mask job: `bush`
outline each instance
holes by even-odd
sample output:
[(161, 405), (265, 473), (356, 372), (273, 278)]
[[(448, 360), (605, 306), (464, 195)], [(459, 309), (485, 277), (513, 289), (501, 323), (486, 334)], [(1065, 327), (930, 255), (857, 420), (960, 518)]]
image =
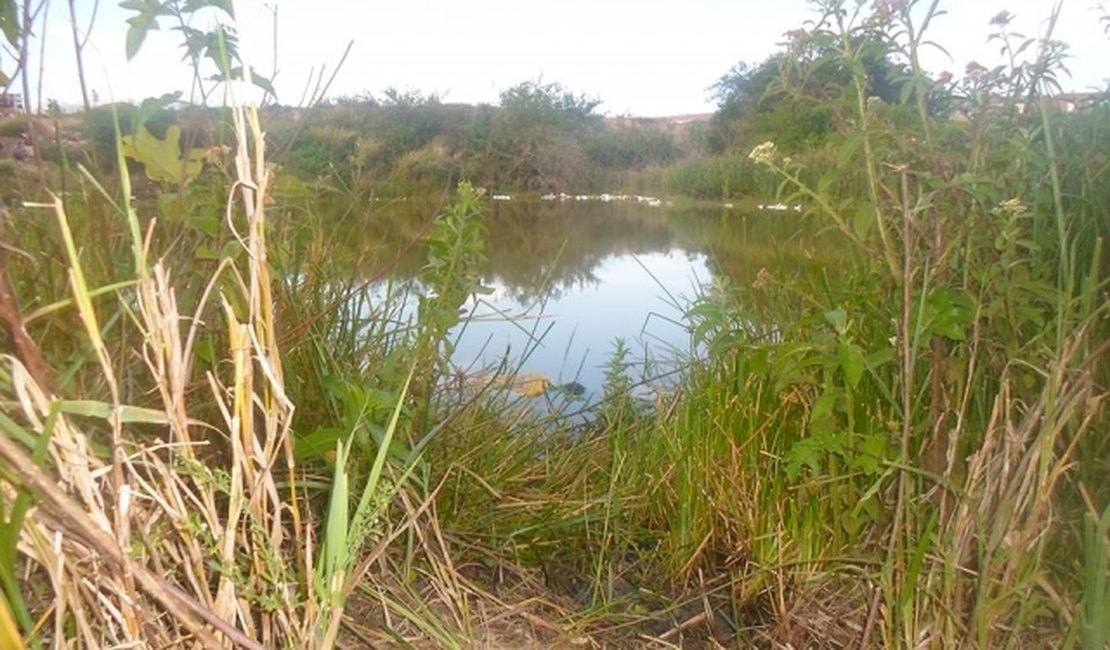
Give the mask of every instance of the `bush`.
[(708, 200), (727, 200), (735, 198), (748, 197), (770, 198), (774, 196), (776, 184), (772, 176), (746, 159), (725, 156), (691, 159), (667, 171), (664, 180), (667, 192)]
[(23, 118), (14, 118), (0, 122), (0, 137), (16, 138), (28, 129), (28, 121)]

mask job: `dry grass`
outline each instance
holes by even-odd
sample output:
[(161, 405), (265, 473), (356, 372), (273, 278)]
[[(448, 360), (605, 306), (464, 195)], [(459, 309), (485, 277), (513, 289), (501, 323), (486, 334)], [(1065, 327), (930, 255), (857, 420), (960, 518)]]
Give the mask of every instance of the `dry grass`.
[[(0, 451), (8, 468), (9, 491), (27, 490), (35, 504), (19, 533), (19, 551), (26, 561), (25, 576), (46, 580), (41, 611), (36, 611), (38, 636), (55, 644), (94, 648), (107, 646), (168, 647), (176, 646), (313, 647), (325, 611), (313, 583), (312, 528), (299, 502), (289, 429), (293, 407), (285, 395), (281, 359), (276, 343), (265, 244), (265, 198), (268, 179), (259, 124), (253, 110), (236, 110), (238, 197), (227, 202), (227, 227), (246, 222), (247, 232), (235, 235), (246, 252), (244, 269), (225, 264), (218, 273), (230, 276), (237, 295), (219, 295), (229, 346), (222, 373), (207, 373), (208, 392), (187, 396), (196, 336), (207, 304), (215, 299), (216, 276), (195, 314), (179, 314), (169, 271), (159, 263), (147, 266), (145, 241), (133, 241), (138, 288), (120, 301), (142, 334), (142, 346), (113, 359), (100, 336), (100, 321), (89, 295), (61, 201), (42, 206), (55, 213), (69, 251), (72, 296), (89, 345), (95, 352), (111, 402), (65, 401), (51, 394), (32, 378), (20, 360), (7, 356), (20, 429), (47, 453), (39, 464), (12, 438), (0, 436)], [(116, 370), (140, 357), (148, 370), (148, 390), (161, 396), (162, 409), (141, 409), (121, 403)], [(223, 420), (209, 424), (189, 418), (190, 409), (203, 401), (215, 404)], [(219, 466), (209, 462), (213, 442), (227, 451)], [(110, 433), (110, 458), (94, 452)], [(138, 232), (136, 214), (125, 206), (134, 237)]]

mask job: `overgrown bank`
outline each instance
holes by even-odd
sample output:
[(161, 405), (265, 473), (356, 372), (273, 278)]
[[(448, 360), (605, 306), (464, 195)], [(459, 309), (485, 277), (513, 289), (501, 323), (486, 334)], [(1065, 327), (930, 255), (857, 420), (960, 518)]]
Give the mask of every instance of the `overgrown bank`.
[[(13, 207), (8, 223), (16, 253), (3, 249), (13, 287), (28, 337), (11, 327), (13, 354), (1, 369), (6, 538), (0, 576), (11, 615), (0, 631), (46, 645), (63, 638), (88, 648), (131, 640), (157, 646), (225, 637), (244, 646), (328, 647), (334, 642), (440, 646), (703, 645), (826, 647), (1100, 647), (1107, 628), (1107, 447), (1103, 401), (1107, 377), (1106, 265), (1101, 248), (1110, 212), (1106, 178), (1110, 117), (1104, 104), (1064, 113), (1051, 98), (1059, 61), (1049, 42), (1033, 65), (969, 74), (970, 97), (959, 122), (930, 108), (931, 82), (912, 67), (918, 42), (905, 42), (910, 9), (881, 3), (872, 15), (824, 14), (816, 29), (796, 36), (793, 61), (839, 62), (848, 75), (823, 99), (828, 132), (802, 152), (758, 138), (744, 156), (786, 203), (800, 203), (838, 235), (847, 260), (838, 266), (747, 268), (709, 291), (688, 315), (692, 333), (710, 354), (689, 364), (681, 391), (647, 407), (628, 396), (632, 370), (619, 353), (612, 360), (606, 398), (590, 428), (569, 429), (522, 410), (494, 385), (467, 394), (445, 380), (446, 334), (466, 297), (479, 290), (484, 221), (478, 191), (465, 184), (401, 248), (358, 275), (336, 280), (335, 224), (316, 211), (318, 187), (295, 182), (266, 167), (260, 126), (251, 110), (227, 112), (237, 148), (198, 169), (178, 150), (174, 167), (133, 205), (127, 173), (102, 180), (62, 165), (67, 193), (43, 206)], [(867, 67), (853, 65), (877, 39), (908, 65), (904, 103), (873, 102)], [(389, 277), (400, 258), (416, 259), (426, 288), (415, 321), (399, 327), (399, 301), (379, 299), (368, 283)], [(348, 183), (326, 189), (357, 201)]]

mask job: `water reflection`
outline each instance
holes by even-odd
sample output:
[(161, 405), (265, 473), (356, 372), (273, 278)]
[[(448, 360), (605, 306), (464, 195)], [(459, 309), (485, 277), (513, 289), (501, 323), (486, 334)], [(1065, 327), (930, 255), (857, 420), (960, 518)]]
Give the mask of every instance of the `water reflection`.
[(564, 282), (561, 290), (538, 296), (530, 296), (502, 280), (494, 282), (494, 293), (468, 305), (471, 318), (452, 332), (457, 340), (452, 363), (471, 374), (498, 364), (502, 359), (519, 360), (521, 371), (545, 375), (558, 385), (576, 381), (584, 386), (587, 395), (597, 394), (602, 387), (607, 360), (618, 337), (626, 344), (636, 371), (661, 372), (677, 357), (689, 353), (689, 333), (682, 319), (685, 305), (711, 277), (705, 255), (675, 248), (665, 252), (617, 253), (605, 256), (589, 269), (589, 281)]
[[(794, 213), (746, 213), (720, 207), (666, 208), (596, 202), (494, 201), (487, 203), (486, 266), (482, 270), (484, 284), (495, 292), (466, 306), (472, 317), (452, 332), (458, 343), (452, 361), (465, 371), (496, 364), (507, 355), (526, 372), (541, 373), (557, 383), (579, 381), (592, 393), (601, 388), (605, 366), (616, 338), (623, 339), (639, 362), (659, 363), (676, 350), (689, 351), (689, 335), (682, 321), (683, 302), (696, 294), (700, 285), (722, 275), (739, 286), (752, 286), (761, 272), (784, 278), (835, 272), (835, 237), (817, 232), (804, 216)], [(436, 207), (408, 202), (360, 206), (336, 205), (334, 237), (345, 243), (339, 250), (329, 251), (327, 263), (339, 273), (368, 279), (381, 276), (385, 268), (395, 280), (416, 279), (424, 262), (417, 242)]]

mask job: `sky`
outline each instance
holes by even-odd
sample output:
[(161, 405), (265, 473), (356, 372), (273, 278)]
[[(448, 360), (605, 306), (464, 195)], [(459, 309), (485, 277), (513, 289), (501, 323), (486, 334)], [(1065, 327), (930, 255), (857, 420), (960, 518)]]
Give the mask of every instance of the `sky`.
[[(806, 0), (235, 0), (243, 57), (265, 75), (277, 70), (274, 81), (280, 103), (298, 105), (314, 73), (334, 71), (349, 41), (354, 43), (331, 88), (330, 97), (371, 93), (378, 95), (388, 87), (438, 94), (445, 102), (496, 103), (502, 91), (524, 81), (558, 82), (568, 89), (602, 101), (598, 111), (610, 115), (658, 116), (708, 112), (715, 108), (708, 88), (737, 62), (757, 63), (776, 51), (787, 33), (814, 16)], [(100, 102), (139, 99), (189, 87), (190, 73), (167, 19), (160, 31), (151, 33), (135, 60), (127, 64), (124, 52), (127, 13), (113, 0), (101, 0), (85, 51), (86, 75)], [(1042, 32), (1055, 0), (941, 0), (948, 14), (937, 19), (930, 35), (949, 52), (929, 51), (924, 64), (933, 72), (949, 71), (959, 76), (971, 60), (990, 66), (1001, 62), (997, 44), (987, 44), (990, 18), (1005, 8), (1017, 17), (1009, 29), (1031, 36)], [(1110, 40), (1099, 21), (1098, 0), (1065, 0), (1055, 37), (1071, 46), (1066, 90), (1104, 89), (1110, 74)], [(80, 102), (67, 2), (49, 2), (44, 41), (36, 44), (43, 54), (42, 96), (72, 107)], [(85, 31), (95, 0), (77, 0), (78, 23)], [(11, 60), (3, 56), (0, 65), (6, 69)]]

